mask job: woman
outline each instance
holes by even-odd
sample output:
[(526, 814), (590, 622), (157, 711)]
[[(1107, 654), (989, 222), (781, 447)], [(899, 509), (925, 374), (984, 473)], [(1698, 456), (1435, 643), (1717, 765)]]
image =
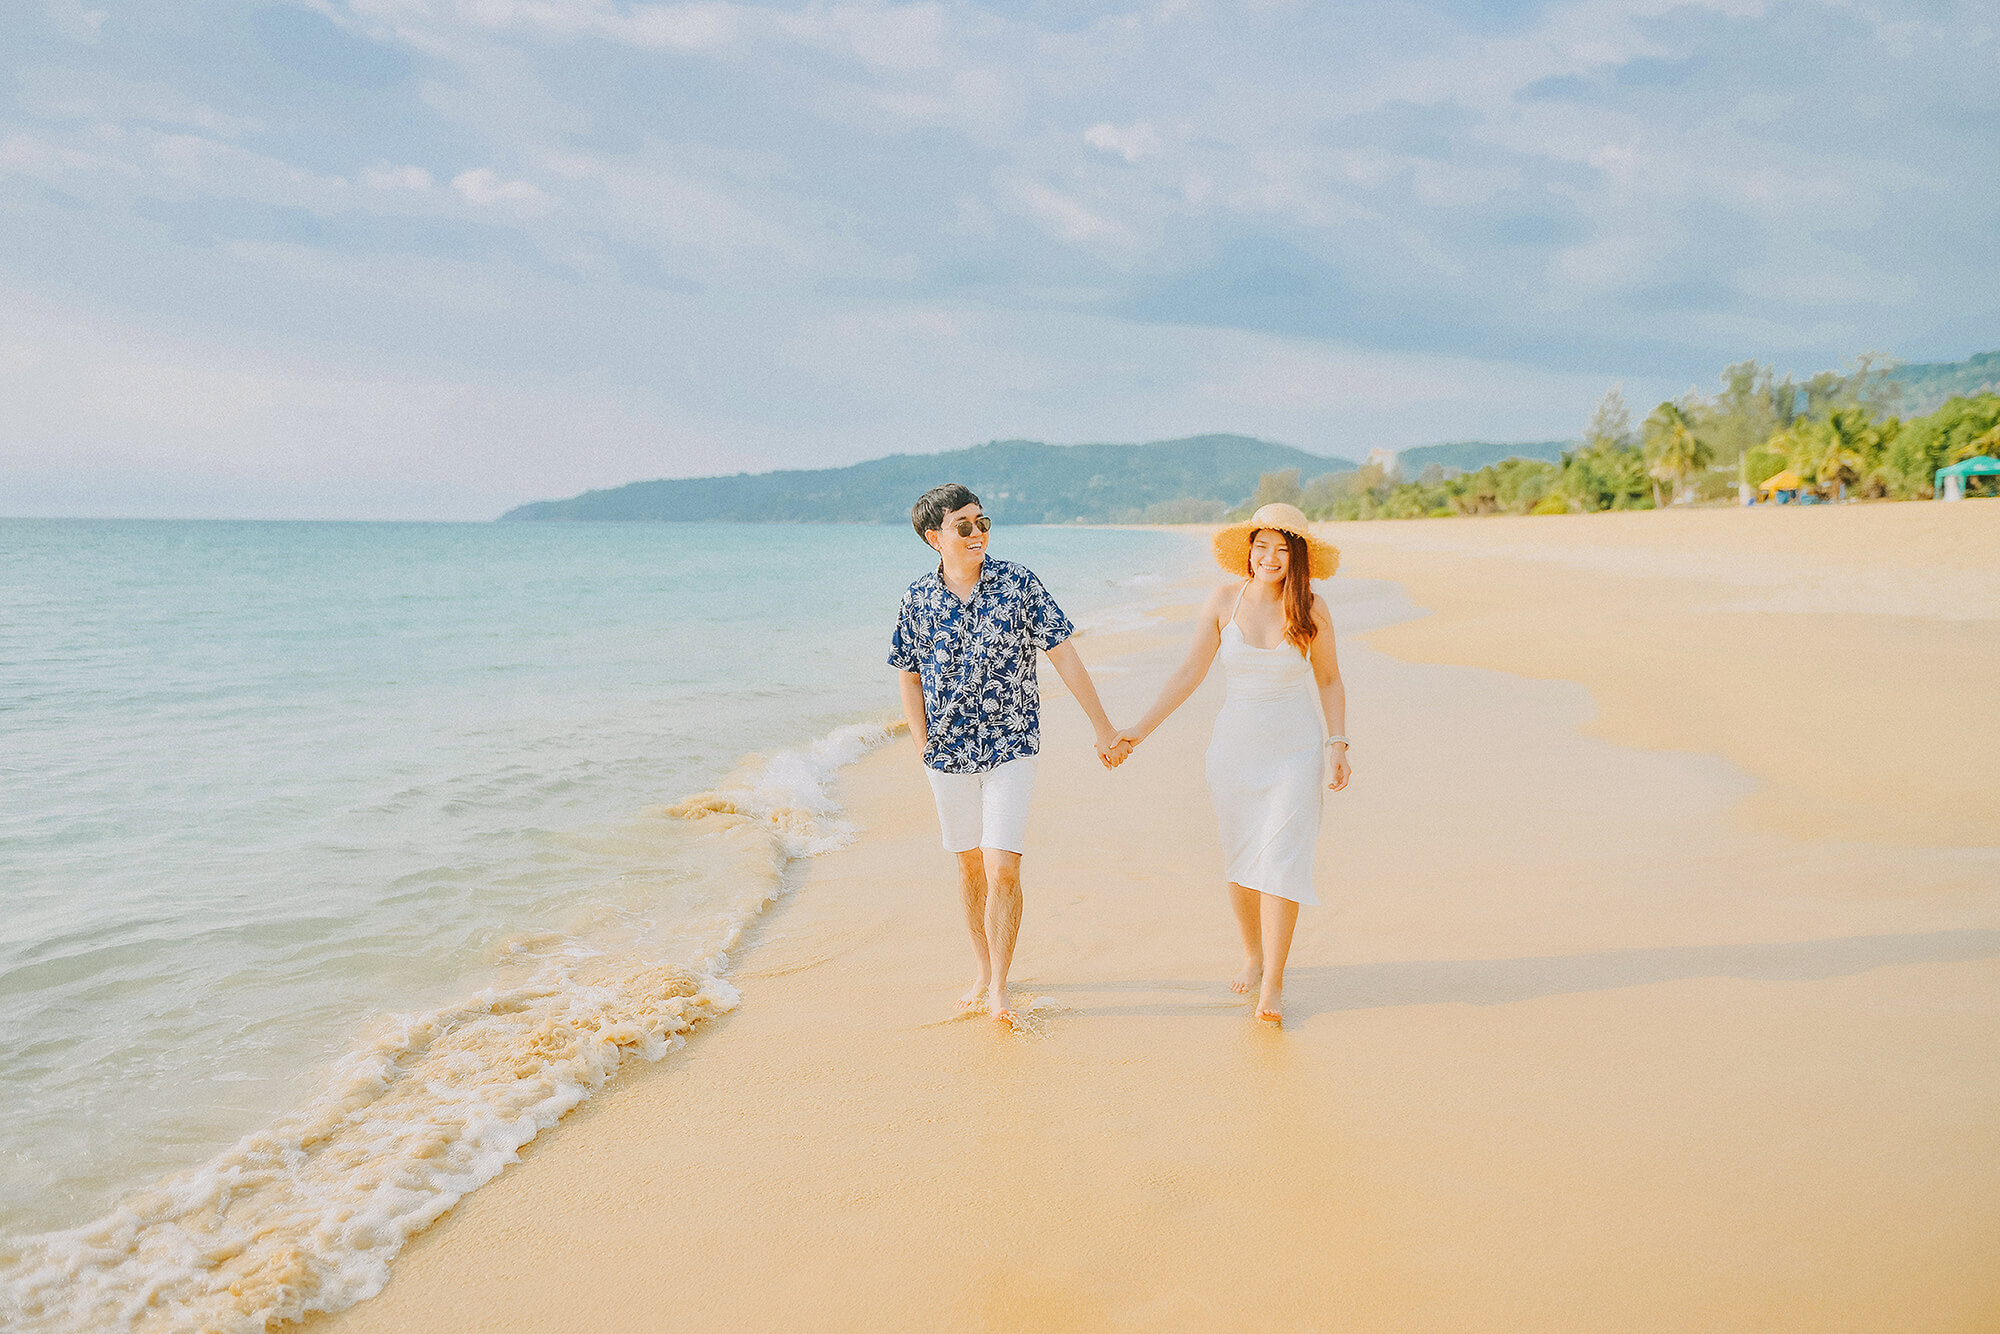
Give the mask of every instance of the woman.
[(1221, 529), (1212, 541), (1222, 568), (1243, 578), (1213, 591), (1204, 605), (1189, 653), (1140, 723), (1120, 736), (1136, 746), (1197, 689), (1219, 651), (1225, 668), (1226, 694), (1207, 754), (1207, 779), (1221, 832), (1231, 901), (1242, 934), (1245, 962), (1230, 988), (1241, 995), (1257, 991), (1256, 1018), (1279, 1026), (1284, 970), (1300, 904), (1318, 904), (1313, 887), (1313, 859), (1322, 803), (1321, 783), (1338, 792), (1349, 783), (1344, 695), (1327, 602), (1312, 591), (1310, 580), (1333, 576), (1339, 561), (1339, 550), (1311, 534), (1304, 515), (1290, 504), (1265, 504), (1248, 521)]

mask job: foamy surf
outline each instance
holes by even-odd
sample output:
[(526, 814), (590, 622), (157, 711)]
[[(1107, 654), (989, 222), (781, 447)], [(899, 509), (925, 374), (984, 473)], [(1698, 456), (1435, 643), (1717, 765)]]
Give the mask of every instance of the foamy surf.
[(702, 890), (658, 918), (631, 911), (602, 913), (567, 930), (514, 938), (498, 966), (523, 976), (425, 1014), (388, 1016), (339, 1061), (315, 1096), (210, 1161), (133, 1195), (92, 1224), (14, 1241), (0, 1269), (0, 1324), (30, 1334), (112, 1330), (257, 1331), (316, 1312), (337, 1311), (379, 1292), (406, 1241), (517, 1159), (520, 1148), (597, 1090), (633, 1057), (655, 1061), (681, 1045), (694, 1025), (735, 1008), (739, 996), (727, 980), (728, 952), (783, 887), (791, 863), (844, 844), (854, 832), (839, 816), (830, 781), (837, 770), (887, 739), (891, 728), (868, 723), (839, 729), (804, 750), (785, 752), (746, 768), (721, 787), (652, 814), (649, 835), (673, 840), (678, 861), (694, 863)]

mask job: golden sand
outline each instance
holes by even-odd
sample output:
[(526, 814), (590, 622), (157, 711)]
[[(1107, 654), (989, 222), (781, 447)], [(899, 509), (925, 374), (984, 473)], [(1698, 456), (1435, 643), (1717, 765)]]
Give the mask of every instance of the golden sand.
[[(870, 756), (845, 782), (860, 841), (821, 858), (741, 958), (742, 1005), (676, 1054), (584, 1107), (409, 1248), (383, 1294), (325, 1323), (345, 1333), (479, 1330), (1980, 1330), (2000, 1319), (2000, 844), (1993, 723), (1960, 710), (2000, 656), (1992, 605), (2000, 507), (1977, 504), (1346, 525), (1337, 610), (1356, 746), (1354, 786), (1328, 803), (1318, 909), (1302, 913), (1281, 1033), (1254, 1023), (1224, 983), (1237, 958), (1200, 771), (1215, 680), (1114, 775), (1098, 769), (1076, 712), (1051, 681), (1016, 985), (1028, 1032), (949, 1017), (971, 965), (924, 781), (907, 742)], [(1135, 717), (1180, 651), (1181, 627), (1084, 644), (1114, 718)]]
[(1811, 837), (1986, 847), (2000, 845), (2000, 707), (2000, 506), (1965, 502), (1676, 511), (1444, 522), (1335, 524), (1350, 574), (1398, 579), (1433, 615), (1378, 635), (1375, 645), (1408, 659), (1476, 665), (1587, 684), (1601, 712), (1591, 731), (1633, 745), (1695, 750), (1724, 756), (1763, 785), (1742, 811), (1755, 824)]

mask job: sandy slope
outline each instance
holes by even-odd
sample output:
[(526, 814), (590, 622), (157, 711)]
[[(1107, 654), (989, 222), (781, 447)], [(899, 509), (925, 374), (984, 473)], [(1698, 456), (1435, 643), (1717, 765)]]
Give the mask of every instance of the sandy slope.
[[(1341, 531), (1352, 574), (1334, 582), (1357, 746), (1355, 787), (1328, 805), (1319, 908), (1303, 914), (1283, 1034), (1256, 1027), (1219, 983), (1235, 959), (1198, 760), (1217, 698), (1214, 682), (1118, 774), (1097, 769), (1073, 706), (1052, 695), (1019, 972), (1035, 1031), (1019, 1038), (947, 1016), (968, 962), (924, 786), (907, 745), (864, 760), (845, 784), (864, 839), (819, 861), (742, 962), (743, 1006), (679, 1055), (585, 1107), (410, 1249), (383, 1295), (328, 1323), (344, 1331), (777, 1329), (1970, 1330), (2000, 1327), (2000, 848), (1989, 800), (1935, 815), (1940, 793), (1997, 786), (1994, 754), (1955, 741), (1953, 676), (1992, 661), (1993, 612), (1957, 620), (1995, 546), (1966, 521), (1845, 509), (1793, 517), (1735, 513), (1355, 526)], [(1878, 761), (1865, 795), (1828, 775), (1839, 750), (1716, 722), (1706, 683), (1780, 680), (1810, 714), (1857, 709), (1869, 737), (1915, 726), (1909, 771)], [(1133, 716), (1179, 650), (1179, 629), (1087, 644), (1115, 715)], [(1905, 540), (1957, 550), (1965, 586), (1942, 599)], [(1819, 839), (1829, 791), (1870, 813), (1867, 840)], [(1823, 573), (1838, 554), (1894, 608), (1849, 606)], [(1915, 644), (1937, 655), (1922, 672), (1868, 673)], [(1419, 619), (1399, 588), (1359, 576), (1396, 575), (1437, 615)], [(1543, 680), (1416, 657), (1496, 664)], [(1650, 611), (1608, 610), (1638, 592)]]

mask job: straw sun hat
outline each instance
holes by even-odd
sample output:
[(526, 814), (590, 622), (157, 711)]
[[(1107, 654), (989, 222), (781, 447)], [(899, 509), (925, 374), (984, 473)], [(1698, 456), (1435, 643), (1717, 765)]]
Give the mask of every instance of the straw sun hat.
[(1225, 571), (1240, 577), (1248, 573), (1250, 546), (1255, 533), (1262, 529), (1275, 529), (1300, 538), (1306, 545), (1309, 558), (1309, 577), (1315, 580), (1332, 577), (1340, 564), (1339, 548), (1314, 535), (1305, 515), (1293, 505), (1275, 501), (1261, 507), (1247, 520), (1219, 529), (1211, 539), (1217, 561)]

